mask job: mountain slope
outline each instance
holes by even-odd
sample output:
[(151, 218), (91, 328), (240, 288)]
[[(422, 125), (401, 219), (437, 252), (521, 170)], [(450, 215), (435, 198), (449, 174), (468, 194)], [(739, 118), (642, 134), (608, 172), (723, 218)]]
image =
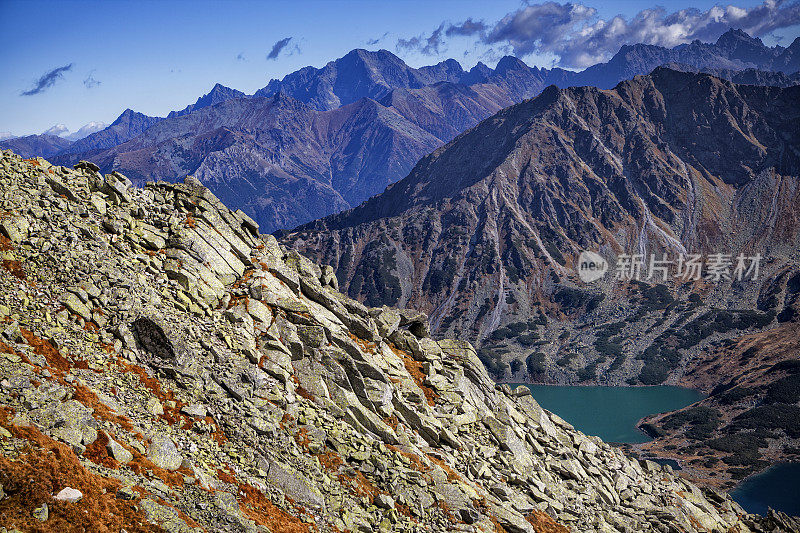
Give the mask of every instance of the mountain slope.
[(653, 462), (633, 460), (594, 437), (585, 436), (540, 407), (525, 388), (495, 387), (468, 342), (428, 338), (426, 316), (412, 310), (369, 309), (337, 293), (331, 272), (259, 235), (252, 221), (226, 207), (195, 179), (176, 185), (160, 182), (138, 190), (117, 174), (103, 176), (85, 163), (74, 171), (4, 153), (0, 157), (0, 182), (3, 188), (0, 288), (2, 318), (0, 410), (0, 483), (0, 510), (6, 527), (24, 530), (230, 531), (234, 532), (453, 531), (540, 533), (575, 531), (776, 531), (787, 516), (749, 517), (726, 494), (703, 490)]
[(183, 115), (161, 120), (139, 136), (105, 151), (95, 153), (92, 158), (104, 171), (118, 170), (138, 182), (162, 178), (177, 179), (190, 173), (206, 183), (224, 200), (246, 211), (268, 230), (295, 225), (319, 216), (340, 211), (382, 190), (391, 182), (408, 172), (411, 161), (434, 149), (442, 142), (393, 111), (368, 98), (329, 112), (319, 112), (285, 95), (279, 94), (269, 98), (233, 99)]
[[(769, 331), (750, 334), (690, 362), (681, 385), (702, 388), (709, 393), (709, 397), (687, 408), (675, 412), (651, 416), (642, 421), (642, 427), (657, 439), (639, 446), (640, 450), (649, 456), (670, 457), (679, 460), (695, 479), (703, 479), (705, 483), (729, 488), (737, 481), (772, 464), (783, 462), (796, 462), (800, 456), (800, 449), (797, 445), (800, 435), (800, 362), (797, 357), (800, 346), (800, 323), (784, 323)], [(800, 277), (796, 276), (793, 282), (796, 292)]]
[(87, 157), (102, 150), (114, 147), (135, 137), (145, 131), (151, 126), (162, 119), (158, 117), (151, 117), (134, 111), (130, 109), (126, 109), (110, 126), (98, 132), (89, 135), (75, 142), (67, 149), (59, 152), (60, 159), (66, 163), (73, 159), (70, 154), (80, 154)]
[(41, 156), (44, 157), (50, 157), (57, 153), (69, 148), (73, 143), (69, 140), (55, 135), (44, 134), (15, 137), (0, 141), (0, 148), (12, 150), (26, 158)]
[[(470, 332), (472, 340), (483, 341), (502, 325), (536, 317), (538, 305), (555, 316), (574, 315), (585, 320), (586, 303), (598, 289), (617, 297), (641, 291), (607, 281), (599, 287), (581, 287), (573, 269), (578, 252), (585, 249), (606, 253), (680, 251), (696, 253), (759, 251), (773, 258), (767, 274), (796, 264), (798, 248), (798, 131), (795, 125), (799, 87), (784, 89), (733, 85), (711, 76), (658, 69), (651, 75), (624, 82), (611, 92), (591, 88), (547, 89), (540, 97), (504, 110), (419, 162), (409, 176), (354, 210), (317, 221), (287, 234), (282, 241), (334, 267), (350, 294), (374, 305), (382, 303), (416, 306), (430, 312), (436, 333)], [(732, 291), (728, 285), (710, 286), (702, 291), (712, 300), (696, 308), (719, 304), (755, 309), (762, 282)], [(630, 367), (616, 368), (603, 379), (634, 378), (642, 363), (629, 361)], [(553, 379), (574, 379), (574, 369), (554, 367), (548, 374)], [(553, 359), (577, 340), (557, 341)], [(643, 339), (624, 350), (631, 357), (645, 348)], [(561, 290), (576, 283), (576, 301)], [(616, 297), (607, 301), (608, 312), (619, 303)], [(596, 351), (590, 346), (586, 356), (596, 360)], [(784, 303), (771, 302), (779, 313)]]

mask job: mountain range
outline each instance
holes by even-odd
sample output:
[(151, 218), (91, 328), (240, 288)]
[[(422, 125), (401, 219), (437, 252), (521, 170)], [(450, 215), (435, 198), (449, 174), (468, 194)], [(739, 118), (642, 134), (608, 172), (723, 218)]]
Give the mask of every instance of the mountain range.
[[(118, 170), (137, 182), (158, 178), (174, 181), (193, 173), (233, 206), (243, 209), (267, 231), (288, 228), (355, 206), (406, 175), (421, 157), (503, 108), (536, 95), (548, 86), (590, 85), (605, 88), (669, 62), (688, 69), (714, 69), (719, 77), (739, 76), (740, 81), (786, 86), (797, 82), (799, 39), (787, 47), (770, 47), (740, 31), (729, 30), (714, 43), (696, 42), (671, 49), (648, 45), (624, 46), (611, 60), (580, 72), (530, 67), (517, 58), (506, 56), (492, 69), (481, 62), (467, 72), (454, 60), (414, 69), (389, 51), (355, 50), (321, 68), (307, 67), (268, 84), (251, 96), (219, 84), (193, 104), (164, 118), (152, 117), (126, 110), (112, 125), (69, 146), (39, 135), (0, 142), (25, 156), (44, 155), (62, 164), (73, 164), (81, 159), (97, 160), (103, 171)], [(301, 144), (285, 137), (285, 131), (304, 139)], [(748, 79), (743, 79), (742, 69), (752, 69)]]
[[(736, 85), (707, 74), (658, 69), (648, 76), (638, 76), (609, 91), (591, 87), (549, 88), (538, 97), (505, 109), (421, 160), (407, 177), (355, 209), (316, 221), (283, 235), (283, 241), (337, 269), (338, 277), (350, 294), (371, 304), (410, 305), (431, 313), (433, 330), (441, 334), (470, 332), (474, 341), (491, 340), (498, 327), (536, 317), (541, 310), (586, 319), (595, 308), (621, 313), (616, 299), (600, 304), (597, 290), (577, 281), (575, 267), (580, 250), (593, 250), (605, 253), (735, 253), (759, 250), (771, 257), (758, 284), (766, 292), (770, 276), (794, 267), (799, 243), (797, 217), (800, 136), (795, 123), (800, 116), (800, 89)], [(752, 286), (735, 289), (706, 286), (703, 294), (730, 294), (728, 305), (753, 309), (768, 297)], [(630, 367), (610, 360), (596, 369), (650, 383), (654, 376), (637, 361)], [(627, 299), (639, 290), (611, 285), (602, 288)], [(663, 382), (678, 365), (675, 360), (669, 369), (655, 373)], [(571, 337), (563, 343), (553, 338), (551, 346), (565, 348), (576, 341)], [(782, 299), (767, 306), (783, 313)], [(628, 352), (646, 348), (643, 337)], [(552, 380), (566, 369), (554, 368)], [(671, 321), (662, 321), (659, 331), (670, 326)]]
[[(279, 234), (283, 244), (334, 268), (341, 288), (367, 305), (413, 307), (429, 314), (434, 337), (458, 335), (478, 345), (481, 361), (500, 381), (629, 385), (677, 384), (697, 388), (714, 396), (702, 405), (648, 422), (653, 434), (664, 438), (641, 449), (661, 457), (690, 458), (716, 477), (711, 482), (725, 486), (776, 461), (792, 461), (800, 439), (796, 350), (784, 346), (800, 318), (800, 85), (784, 88), (734, 84), (706, 73), (685, 72), (659, 67), (650, 74), (621, 82), (613, 89), (548, 87), (538, 97), (504, 109), (421, 160), (406, 178), (354, 209)], [(705, 269), (699, 279), (676, 277), (679, 258), (699, 254), (708, 265), (714, 254), (727, 254), (730, 264), (717, 280)], [(604, 278), (589, 284), (579, 276), (579, 257), (583, 251), (598, 252), (610, 267)], [(734, 269), (737, 256), (758, 257), (759, 275), (737, 279)], [(625, 255), (640, 254), (645, 265), (640, 276), (625, 276)], [(673, 261), (667, 275), (647, 270), (652, 259)]]

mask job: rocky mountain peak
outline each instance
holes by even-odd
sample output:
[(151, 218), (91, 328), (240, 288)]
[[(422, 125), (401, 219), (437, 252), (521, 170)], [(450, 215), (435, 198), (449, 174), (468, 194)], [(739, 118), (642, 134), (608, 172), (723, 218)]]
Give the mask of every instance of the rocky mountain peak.
[(494, 70), (495, 74), (503, 76), (509, 71), (516, 70), (526, 71), (530, 68), (520, 59), (513, 56), (503, 56), (498, 62)]
[(0, 155), (0, 250), (1, 382), (0, 436), (2, 440), (0, 509), (5, 526), (20, 529), (81, 527), (87, 530), (170, 531), (453, 531), (454, 527), (476, 532), (608, 531), (613, 530), (766, 531), (762, 518), (747, 515), (723, 493), (701, 489), (654, 462), (635, 460), (594, 437), (585, 436), (538, 405), (527, 389), (494, 385), (469, 342), (430, 338), (427, 316), (409, 309), (369, 308), (339, 293), (333, 271), (281, 246), (241, 212), (229, 210), (193, 176), (181, 184), (151, 183), (137, 189), (122, 173), (101, 174), (93, 163), (81, 162), (71, 169), (4, 151)]
[(173, 111), (167, 117), (175, 117), (185, 115), (199, 109), (213, 105), (235, 98), (244, 98), (248, 96), (245, 93), (225, 86), (217, 82), (212, 89), (204, 95), (198, 98), (196, 102), (179, 111)]
[(737, 29), (731, 28), (721, 35), (716, 42), (717, 46), (729, 47), (734, 48), (743, 44), (752, 47), (764, 47), (764, 45), (760, 38), (751, 36), (742, 29)]
[(132, 109), (127, 107), (111, 125), (115, 125), (121, 123), (125, 121), (129, 121), (133, 117), (140, 114)]

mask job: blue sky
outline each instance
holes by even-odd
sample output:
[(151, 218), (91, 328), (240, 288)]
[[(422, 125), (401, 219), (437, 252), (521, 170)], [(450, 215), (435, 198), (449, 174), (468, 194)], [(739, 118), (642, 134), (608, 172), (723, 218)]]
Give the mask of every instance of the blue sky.
[[(193, 102), (218, 82), (251, 94), (270, 80), (307, 65), (320, 66), (354, 48), (389, 49), (415, 67), (454, 57), (467, 69), (481, 59), (491, 66), (504, 53), (519, 55), (530, 65), (578, 68), (607, 56), (626, 41), (647, 40), (655, 44), (674, 45), (693, 37), (713, 41), (730, 19), (762, 36), (765, 43), (788, 45), (799, 34), (800, 8), (797, 2), (734, 1), (733, 6), (700, 0), (654, 4), (623, 0), (587, 1), (571, 4), (543, 2), (449, 0), (440, 2), (424, 0), (332, 2), (303, 0), (267, 2), (205, 1), (139, 2), (125, 1), (0, 1), (0, 130), (20, 135), (38, 133), (60, 122), (73, 131), (90, 121), (111, 122), (127, 107), (158, 117)], [(276, 44), (287, 39), (286, 44), (268, 59)], [(591, 42), (577, 35), (590, 33)], [(61, 67), (47, 79), (42, 77)]]

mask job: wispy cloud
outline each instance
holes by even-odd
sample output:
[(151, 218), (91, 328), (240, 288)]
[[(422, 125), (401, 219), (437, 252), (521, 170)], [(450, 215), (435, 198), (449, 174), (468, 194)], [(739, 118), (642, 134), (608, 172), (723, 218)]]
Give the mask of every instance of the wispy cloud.
[(373, 46), (384, 40), (389, 34), (388, 30), (380, 37), (372, 39), (367, 40), (366, 43), (369, 46)]
[(287, 37), (280, 40), (275, 43), (270, 51), (267, 55), (267, 60), (276, 60), (281, 52), (285, 49), (292, 39), (292, 37)]
[(71, 70), (73, 65), (72, 63), (52, 69), (44, 74), (35, 82), (34, 87), (20, 94), (24, 96), (30, 96), (42, 93), (55, 85), (56, 82), (63, 78), (63, 74)]
[(91, 89), (101, 85), (101, 81), (95, 79), (93, 75), (95, 71), (93, 69), (82, 82), (87, 89)]
[(645, 9), (628, 19), (620, 15), (607, 19), (600, 18), (594, 8), (578, 3), (560, 3), (552, 1), (524, 6), (493, 23), (469, 18), (459, 24), (443, 23), (428, 36), (420, 36), (398, 40), (398, 49), (415, 50), (433, 56), (444, 44), (444, 37), (473, 37), (483, 45), (508, 46), (519, 57), (531, 54), (550, 54), (558, 58), (557, 63), (565, 67), (581, 68), (607, 59), (626, 44), (641, 43), (672, 47), (698, 39), (702, 41), (714, 40), (731, 27), (741, 29), (753, 36), (759, 37), (770, 34), (776, 30), (800, 24), (800, 3), (796, 0), (764, 0), (762, 4), (747, 8), (732, 5), (712, 7), (704, 11), (694, 8), (670, 11), (660, 7)]
[(412, 37), (408, 39), (399, 38), (396, 47), (397, 51), (417, 51), (424, 55), (432, 56), (437, 55), (444, 51), (444, 44), (443, 35), (445, 32), (445, 23), (441, 23), (427, 38), (422, 35)]
[(459, 24), (449, 24), (445, 32), (446, 36), (450, 37), (453, 36), (469, 36), (482, 33), (488, 28), (483, 21), (477, 21), (469, 18)]

